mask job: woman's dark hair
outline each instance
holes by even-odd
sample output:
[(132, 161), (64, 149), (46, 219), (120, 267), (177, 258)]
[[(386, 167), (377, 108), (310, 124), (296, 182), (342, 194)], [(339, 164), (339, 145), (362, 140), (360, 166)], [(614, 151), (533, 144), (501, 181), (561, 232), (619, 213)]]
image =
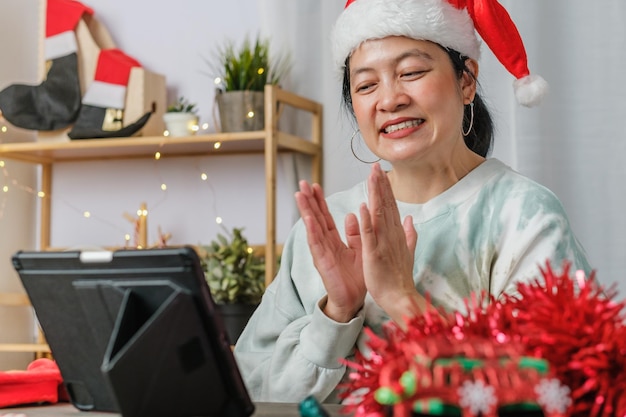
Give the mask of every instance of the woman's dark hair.
[[(490, 150), (492, 145), (494, 132), (492, 119), (490, 113), (477, 91), (474, 98), (474, 116), (472, 128), (468, 135), (465, 138), (465, 142), (469, 149), (481, 156), (486, 157)], [(469, 58), (454, 50), (449, 48), (443, 48), (448, 54), (459, 78), (466, 72), (478, 83), (474, 75), (467, 67), (465, 63)], [(463, 123), (464, 129), (469, 126), (471, 115), (471, 111), (470, 106), (465, 106)]]
[[(477, 91), (474, 98), (474, 118), (472, 128), (468, 135), (464, 139), (466, 144), (472, 151), (481, 156), (486, 157), (490, 151), (493, 142), (494, 130), (492, 118), (486, 105)], [(353, 118), (354, 113), (350, 91), (350, 81), (349, 56), (345, 62), (342, 87), (342, 100), (345, 108)], [(466, 72), (477, 81), (474, 74), (465, 66), (465, 61), (469, 58), (452, 49), (447, 48), (443, 48), (448, 54), (459, 79)], [(465, 106), (464, 111), (464, 119), (463, 123), (464, 129), (468, 129), (471, 117), (471, 111), (470, 106)]]

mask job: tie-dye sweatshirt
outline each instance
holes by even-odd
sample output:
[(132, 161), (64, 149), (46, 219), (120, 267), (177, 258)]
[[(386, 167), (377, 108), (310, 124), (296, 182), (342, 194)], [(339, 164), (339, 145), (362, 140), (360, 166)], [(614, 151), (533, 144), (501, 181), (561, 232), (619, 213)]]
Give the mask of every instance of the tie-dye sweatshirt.
[[(463, 300), (473, 292), (487, 290), (494, 295), (515, 291), (515, 283), (539, 277), (539, 270), (548, 260), (557, 272), (566, 260), (574, 268), (591, 272), (584, 252), (573, 233), (561, 203), (551, 191), (514, 171), (496, 159), (488, 159), (449, 189), (424, 204), (397, 203), (402, 218), (412, 215), (418, 236), (414, 267), (415, 285), (420, 292), (430, 294), (434, 304), (452, 310), (463, 310)], [(255, 401), (298, 402), (311, 394), (328, 402), (337, 402), (337, 387), (347, 371), (338, 359), (352, 356), (355, 348), (365, 349), (365, 326), (379, 332), (387, 317), (368, 295), (360, 313), (348, 323), (337, 323), (325, 316), (320, 309), (319, 302), (325, 295), (325, 288), (313, 264), (307, 242), (305, 228), (301, 220), (294, 227), (285, 244), (278, 274), (266, 291), (262, 301), (237, 343), (235, 354), (243, 376), (252, 397)], [(367, 188), (365, 182), (327, 198), (328, 206), (340, 230), (347, 213), (358, 213), (359, 204), (367, 201)]]

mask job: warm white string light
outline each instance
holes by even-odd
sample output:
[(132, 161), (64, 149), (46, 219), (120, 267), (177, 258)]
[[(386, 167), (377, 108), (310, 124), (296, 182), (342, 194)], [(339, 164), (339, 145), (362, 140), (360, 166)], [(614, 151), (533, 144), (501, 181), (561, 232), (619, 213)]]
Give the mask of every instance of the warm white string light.
[(4, 214), (4, 209), (5, 209), (8, 198), (9, 187), (6, 183), (9, 179), (7, 170), (6, 169), (4, 160), (0, 160), (0, 168), (1, 168), (3, 172), (3, 176), (5, 183), (2, 188), (2, 197), (0, 201), (0, 219), (2, 219)]
[[(195, 123), (197, 124), (188, 125), (188, 129), (192, 131), (191, 135), (195, 135), (199, 133), (201, 134), (204, 133), (209, 130), (210, 126), (209, 122), (205, 122), (201, 124)], [(171, 136), (171, 132), (169, 132), (166, 128), (163, 132), (163, 136), (165, 137), (169, 137)]]
[[(0, 219), (3, 219), (5, 209), (11, 187), (41, 198), (53, 199), (53, 195), (47, 195), (43, 190), (35, 190), (31, 187), (20, 183), (17, 179), (11, 177), (8, 171), (4, 160), (0, 160), (0, 168), (3, 172), (4, 184), (0, 190), (2, 193), (2, 198), (0, 202)], [(81, 209), (74, 206), (64, 199), (55, 198), (54, 200), (59, 202), (80, 214), (84, 218), (90, 221), (97, 221), (115, 229), (120, 229), (120, 227), (104, 218), (98, 216), (90, 210)], [(217, 212), (215, 191), (212, 185), (208, 179), (208, 175), (201, 169), (200, 179), (207, 184), (212, 195), (213, 209), (214, 213)], [(126, 248), (129, 245), (132, 235), (124, 231), (124, 240)], [(155, 151), (154, 158), (155, 163), (161, 160), (162, 156), (162, 151)], [(164, 181), (160, 181), (160, 188), (162, 192), (167, 192), (168, 186)], [(221, 225), (224, 221), (222, 217), (215, 215), (215, 223)], [(209, 123), (203, 123), (201, 127), (197, 125), (197, 129), (207, 130), (210, 126)], [(151, 207), (152, 211), (165, 200), (165, 196)], [(218, 141), (213, 144), (214, 150), (219, 150), (222, 143)], [(5, 133), (9, 130), (5, 124), (0, 127), (0, 133)], [(140, 211), (136, 214), (143, 216), (147, 216), (147, 210)], [(167, 144), (164, 140), (159, 146), (160, 148)], [(157, 172), (161, 170), (157, 165)]]

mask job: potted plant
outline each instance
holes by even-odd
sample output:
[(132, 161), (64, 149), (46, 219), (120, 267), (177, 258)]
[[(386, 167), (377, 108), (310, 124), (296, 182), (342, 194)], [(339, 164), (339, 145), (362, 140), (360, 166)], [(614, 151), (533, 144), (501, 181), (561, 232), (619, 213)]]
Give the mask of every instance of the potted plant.
[(216, 98), (220, 119), (221, 131), (226, 132), (260, 130), (264, 129), (264, 88), (266, 84), (277, 85), (289, 71), (291, 66), (289, 56), (285, 54), (271, 55), (269, 41), (258, 36), (253, 43), (247, 36), (239, 47), (232, 40), (228, 40), (217, 50), (213, 65), (213, 69), (217, 76), (215, 80), (217, 87)]
[(264, 258), (255, 254), (242, 233), (244, 229), (234, 228), (228, 237), (222, 234), (218, 234), (216, 239), (208, 245), (199, 247), (199, 254), (209, 289), (221, 313), (228, 331), (231, 342), (235, 343), (251, 315), (258, 305), (265, 290), (265, 262)]
[(195, 135), (195, 134), (198, 129), (198, 120), (196, 104), (191, 102), (181, 95), (176, 101), (168, 106), (163, 116), (167, 131), (169, 136), (175, 137)]

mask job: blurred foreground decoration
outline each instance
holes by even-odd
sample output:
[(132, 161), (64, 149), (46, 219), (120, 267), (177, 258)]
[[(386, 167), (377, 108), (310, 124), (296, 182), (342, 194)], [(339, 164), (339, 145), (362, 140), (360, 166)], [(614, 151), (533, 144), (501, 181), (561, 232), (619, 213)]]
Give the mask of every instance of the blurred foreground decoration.
[(579, 271), (570, 276), (569, 265), (565, 264), (561, 274), (556, 274), (548, 263), (541, 271), (541, 277), (529, 283), (518, 284), (518, 294), (505, 296), (498, 301), (488, 294), (475, 295), (466, 301), (466, 313), (437, 311), (433, 308), (422, 316), (409, 319), (406, 332), (392, 325), (381, 338), (370, 332), (369, 351), (366, 355), (358, 352), (354, 361), (346, 363), (352, 370), (349, 382), (344, 385), (345, 408), (357, 417), (369, 417), (425, 415), (489, 416), (520, 415), (615, 417), (626, 417), (626, 323), (624, 315), (625, 301), (617, 302), (614, 287), (607, 290), (600, 285), (593, 274), (588, 279)]

